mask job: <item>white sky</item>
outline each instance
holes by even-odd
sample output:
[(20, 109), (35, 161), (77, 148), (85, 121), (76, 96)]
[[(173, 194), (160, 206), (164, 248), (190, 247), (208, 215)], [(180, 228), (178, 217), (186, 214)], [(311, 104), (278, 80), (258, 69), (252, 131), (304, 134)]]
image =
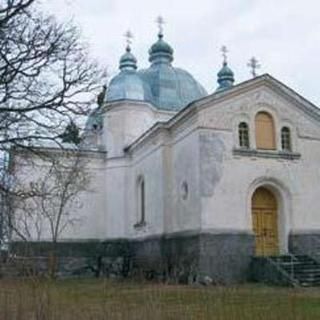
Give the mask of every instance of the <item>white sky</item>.
[(216, 74), (220, 69), (222, 60), (220, 50), (222, 44), (229, 48), (229, 65), (235, 73), (236, 83), (250, 78), (249, 70), (246, 64), (251, 56), (256, 56), (263, 66), (258, 73), (268, 73), (285, 83), (313, 102), (320, 106), (319, 74), (320, 70), (320, 0), (196, 0), (158, 0), (42, 0), (46, 10), (62, 19), (73, 19), (75, 23), (81, 27), (84, 38), (90, 45), (92, 56), (100, 61), (102, 65), (108, 66), (109, 74), (114, 75), (117, 71), (119, 57), (124, 52), (125, 42), (123, 35), (129, 28), (134, 34), (133, 52), (138, 60), (139, 68), (148, 66), (148, 49), (156, 41), (157, 29), (155, 20), (158, 15), (162, 15), (166, 21), (164, 29), (165, 39), (174, 49), (174, 65), (186, 69), (211, 93), (216, 89)]

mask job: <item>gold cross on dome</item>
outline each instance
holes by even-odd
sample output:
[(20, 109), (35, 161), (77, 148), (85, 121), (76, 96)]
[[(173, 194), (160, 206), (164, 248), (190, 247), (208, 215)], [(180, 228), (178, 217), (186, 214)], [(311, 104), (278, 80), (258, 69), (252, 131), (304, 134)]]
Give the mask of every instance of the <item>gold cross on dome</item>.
[(252, 57), (249, 61), (247, 65), (251, 70), (251, 73), (254, 79), (257, 75), (256, 70), (260, 68), (261, 66), (258, 61), (255, 57)]

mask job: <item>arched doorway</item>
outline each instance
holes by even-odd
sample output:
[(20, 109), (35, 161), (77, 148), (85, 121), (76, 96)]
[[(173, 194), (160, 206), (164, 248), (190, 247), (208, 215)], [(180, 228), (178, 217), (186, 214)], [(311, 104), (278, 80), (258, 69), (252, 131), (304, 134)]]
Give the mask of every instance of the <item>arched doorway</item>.
[(256, 255), (263, 256), (279, 255), (279, 246), (278, 223), (278, 205), (277, 200), (274, 194), (268, 189), (264, 187), (257, 188), (252, 197), (252, 213), (253, 229), (255, 236), (255, 251)]

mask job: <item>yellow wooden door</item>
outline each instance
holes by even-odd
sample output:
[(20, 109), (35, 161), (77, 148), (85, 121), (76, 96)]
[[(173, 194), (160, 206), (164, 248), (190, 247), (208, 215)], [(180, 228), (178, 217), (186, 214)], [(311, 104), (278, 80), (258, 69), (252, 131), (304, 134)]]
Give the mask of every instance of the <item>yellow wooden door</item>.
[(267, 256), (276, 255), (279, 253), (278, 234), (277, 202), (275, 196), (268, 189), (260, 187), (256, 190), (252, 198), (252, 210), (253, 228), (255, 236), (255, 251), (256, 255), (263, 256)]

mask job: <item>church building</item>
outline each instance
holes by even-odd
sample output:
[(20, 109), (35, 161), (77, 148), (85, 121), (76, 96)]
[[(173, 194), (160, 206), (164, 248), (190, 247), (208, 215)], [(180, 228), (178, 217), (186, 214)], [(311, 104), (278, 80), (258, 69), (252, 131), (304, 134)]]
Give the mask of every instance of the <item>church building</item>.
[(129, 43), (120, 59), (119, 72), (110, 82), (97, 108), (92, 112), (87, 120), (81, 152), (90, 158), (88, 165), (92, 173), (90, 189), (83, 197), (83, 206), (76, 212), (82, 222), (65, 231), (59, 241), (62, 246), (93, 246), (100, 246), (102, 256), (107, 255), (110, 249), (115, 257), (125, 251), (137, 268), (156, 273), (176, 273), (188, 277), (207, 276), (218, 282), (242, 281), (246, 279), (253, 257), (271, 257), (307, 254), (315, 259), (319, 259), (320, 237), (320, 109), (268, 73), (238, 84), (234, 84), (234, 74), (225, 58), (217, 80), (217, 89), (209, 94), (190, 73), (174, 66), (174, 50), (165, 40), (164, 33), (160, 31), (156, 40), (149, 50), (150, 67), (140, 70)]

